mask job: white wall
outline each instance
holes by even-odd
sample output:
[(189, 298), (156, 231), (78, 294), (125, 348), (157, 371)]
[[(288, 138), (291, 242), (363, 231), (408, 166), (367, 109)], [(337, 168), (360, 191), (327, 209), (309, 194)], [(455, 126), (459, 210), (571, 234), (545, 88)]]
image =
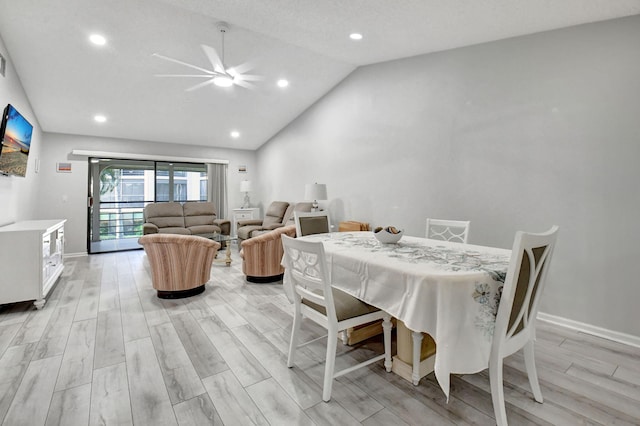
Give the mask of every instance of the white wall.
[(559, 241), (541, 311), (632, 336), (640, 336), (640, 288), (636, 263), (640, 256), (639, 234), (640, 184), (640, 15), (622, 19), (522, 37), (359, 68), (333, 90), (258, 151), (258, 164), (264, 199), (301, 199), (305, 182), (327, 183), (330, 200), (326, 203), (334, 222), (349, 219), (402, 227), (410, 235), (423, 235), (425, 217), (471, 220), (470, 243), (511, 248), (516, 230), (544, 231), (554, 224), (560, 225)]
[[(244, 194), (239, 192), (240, 181), (244, 179), (252, 180), (257, 175), (254, 151), (237, 150), (117, 139), (49, 133), (44, 133), (38, 188), (39, 200), (37, 212), (40, 219), (67, 218), (65, 232), (67, 253), (86, 253), (87, 239), (88, 157), (70, 155), (73, 149), (180, 157), (229, 160), (228, 176), (229, 202), (230, 208), (242, 206)], [(55, 165), (60, 162), (67, 162), (72, 164), (72, 173), (58, 173)], [(238, 173), (238, 165), (247, 165), (247, 173)], [(232, 217), (227, 211), (226, 218)]]
[(0, 37), (0, 52), (7, 60), (5, 77), (0, 76), (0, 114), (8, 104), (12, 104), (34, 127), (27, 167), (27, 173), (25, 177), (10, 177), (0, 175), (0, 225), (5, 225), (20, 220), (36, 219), (35, 211), (36, 199), (35, 183), (37, 178), (35, 163), (40, 156), (40, 146), (42, 138), (42, 132), (18, 76), (8, 55), (7, 50), (2, 39)]

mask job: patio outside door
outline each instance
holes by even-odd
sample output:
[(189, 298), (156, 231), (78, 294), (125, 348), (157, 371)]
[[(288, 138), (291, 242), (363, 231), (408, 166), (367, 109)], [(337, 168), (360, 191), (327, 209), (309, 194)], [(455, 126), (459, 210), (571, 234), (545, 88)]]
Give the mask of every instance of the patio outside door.
[(88, 211), (89, 225), (88, 252), (92, 254), (115, 251), (137, 249), (141, 247), (137, 242), (138, 238), (142, 235), (143, 213), (144, 206), (155, 199), (155, 161), (107, 159), (91, 158), (89, 170), (89, 192)]
[(196, 163), (161, 162), (142, 160), (134, 160), (90, 158), (88, 194), (88, 252), (92, 254), (115, 251), (137, 249), (142, 247), (136, 242), (141, 235), (144, 219), (144, 207), (151, 202), (164, 202), (207, 201), (207, 165)]

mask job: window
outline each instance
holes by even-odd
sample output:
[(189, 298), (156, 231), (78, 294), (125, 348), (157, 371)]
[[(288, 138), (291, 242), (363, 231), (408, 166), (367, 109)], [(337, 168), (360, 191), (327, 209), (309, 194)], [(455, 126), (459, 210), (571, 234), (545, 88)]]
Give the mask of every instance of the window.
[(193, 201), (207, 201), (207, 172), (205, 164), (189, 163), (164, 163), (158, 162), (156, 165), (156, 201), (174, 201), (178, 202)]

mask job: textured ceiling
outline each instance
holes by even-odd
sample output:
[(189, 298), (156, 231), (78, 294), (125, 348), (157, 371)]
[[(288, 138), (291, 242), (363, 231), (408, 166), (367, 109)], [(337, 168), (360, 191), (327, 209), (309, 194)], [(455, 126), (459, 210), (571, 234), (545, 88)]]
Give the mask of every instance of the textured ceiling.
[[(358, 66), (553, 29), (640, 13), (640, 0), (438, 0), (297, 0), (0, 0), (0, 35), (4, 41), (10, 61), (17, 71), (43, 131), (246, 149), (256, 149), (326, 93)], [(265, 77), (252, 89), (237, 87), (226, 89), (210, 86), (187, 92), (196, 82), (192, 79), (154, 77), (155, 74), (190, 73), (188, 68), (152, 57), (154, 52), (207, 68), (211, 68), (199, 45), (206, 44), (219, 49), (222, 41), (215, 24), (223, 19), (231, 26), (225, 37), (226, 65), (250, 62), (254, 67), (250, 73)], [(93, 31), (107, 36), (108, 44), (99, 49), (86, 40)], [(91, 118), (98, 112), (108, 116), (108, 123), (96, 124)], [(353, 42), (347, 36), (354, 31), (364, 34), (364, 40)], [(280, 78), (289, 79), (290, 86), (281, 90), (274, 83)], [(237, 140), (228, 136), (232, 129), (242, 133)], [(0, 99), (0, 104), (11, 103), (10, 99)]]

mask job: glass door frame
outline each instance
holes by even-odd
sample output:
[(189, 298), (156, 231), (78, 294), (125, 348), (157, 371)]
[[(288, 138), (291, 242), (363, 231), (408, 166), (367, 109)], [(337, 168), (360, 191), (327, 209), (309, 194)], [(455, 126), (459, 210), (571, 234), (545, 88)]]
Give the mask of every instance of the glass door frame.
[[(143, 194), (140, 200), (128, 201), (117, 200), (106, 202), (115, 204), (119, 215), (122, 205), (132, 204), (143, 208), (149, 203), (174, 201), (178, 202), (191, 201), (207, 201), (208, 170), (205, 163), (175, 162), (148, 160), (138, 160), (90, 157), (88, 171), (87, 233), (87, 251), (90, 254), (142, 248), (136, 242), (128, 241), (119, 248), (111, 249), (100, 249), (100, 243), (104, 241), (101, 236), (102, 224), (101, 206), (105, 203), (100, 197), (102, 171), (111, 165), (126, 171), (126, 166), (135, 166), (135, 168), (154, 172), (151, 176), (144, 174), (143, 179)], [(162, 170), (166, 170), (168, 188), (164, 189), (165, 197), (159, 185), (163, 183), (158, 175)], [(116, 230), (116, 238), (107, 240), (114, 240), (114, 245), (118, 245), (118, 241), (131, 240), (137, 236), (120, 239)], [(131, 215), (129, 227), (135, 227), (135, 214)], [(153, 194), (147, 200), (145, 194)], [(183, 174), (176, 179), (176, 173)], [(182, 199), (176, 200), (176, 195)], [(123, 221), (121, 217), (117, 221)], [(124, 227), (120, 222), (119, 226)], [(175, 187), (179, 184), (180, 188)]]

